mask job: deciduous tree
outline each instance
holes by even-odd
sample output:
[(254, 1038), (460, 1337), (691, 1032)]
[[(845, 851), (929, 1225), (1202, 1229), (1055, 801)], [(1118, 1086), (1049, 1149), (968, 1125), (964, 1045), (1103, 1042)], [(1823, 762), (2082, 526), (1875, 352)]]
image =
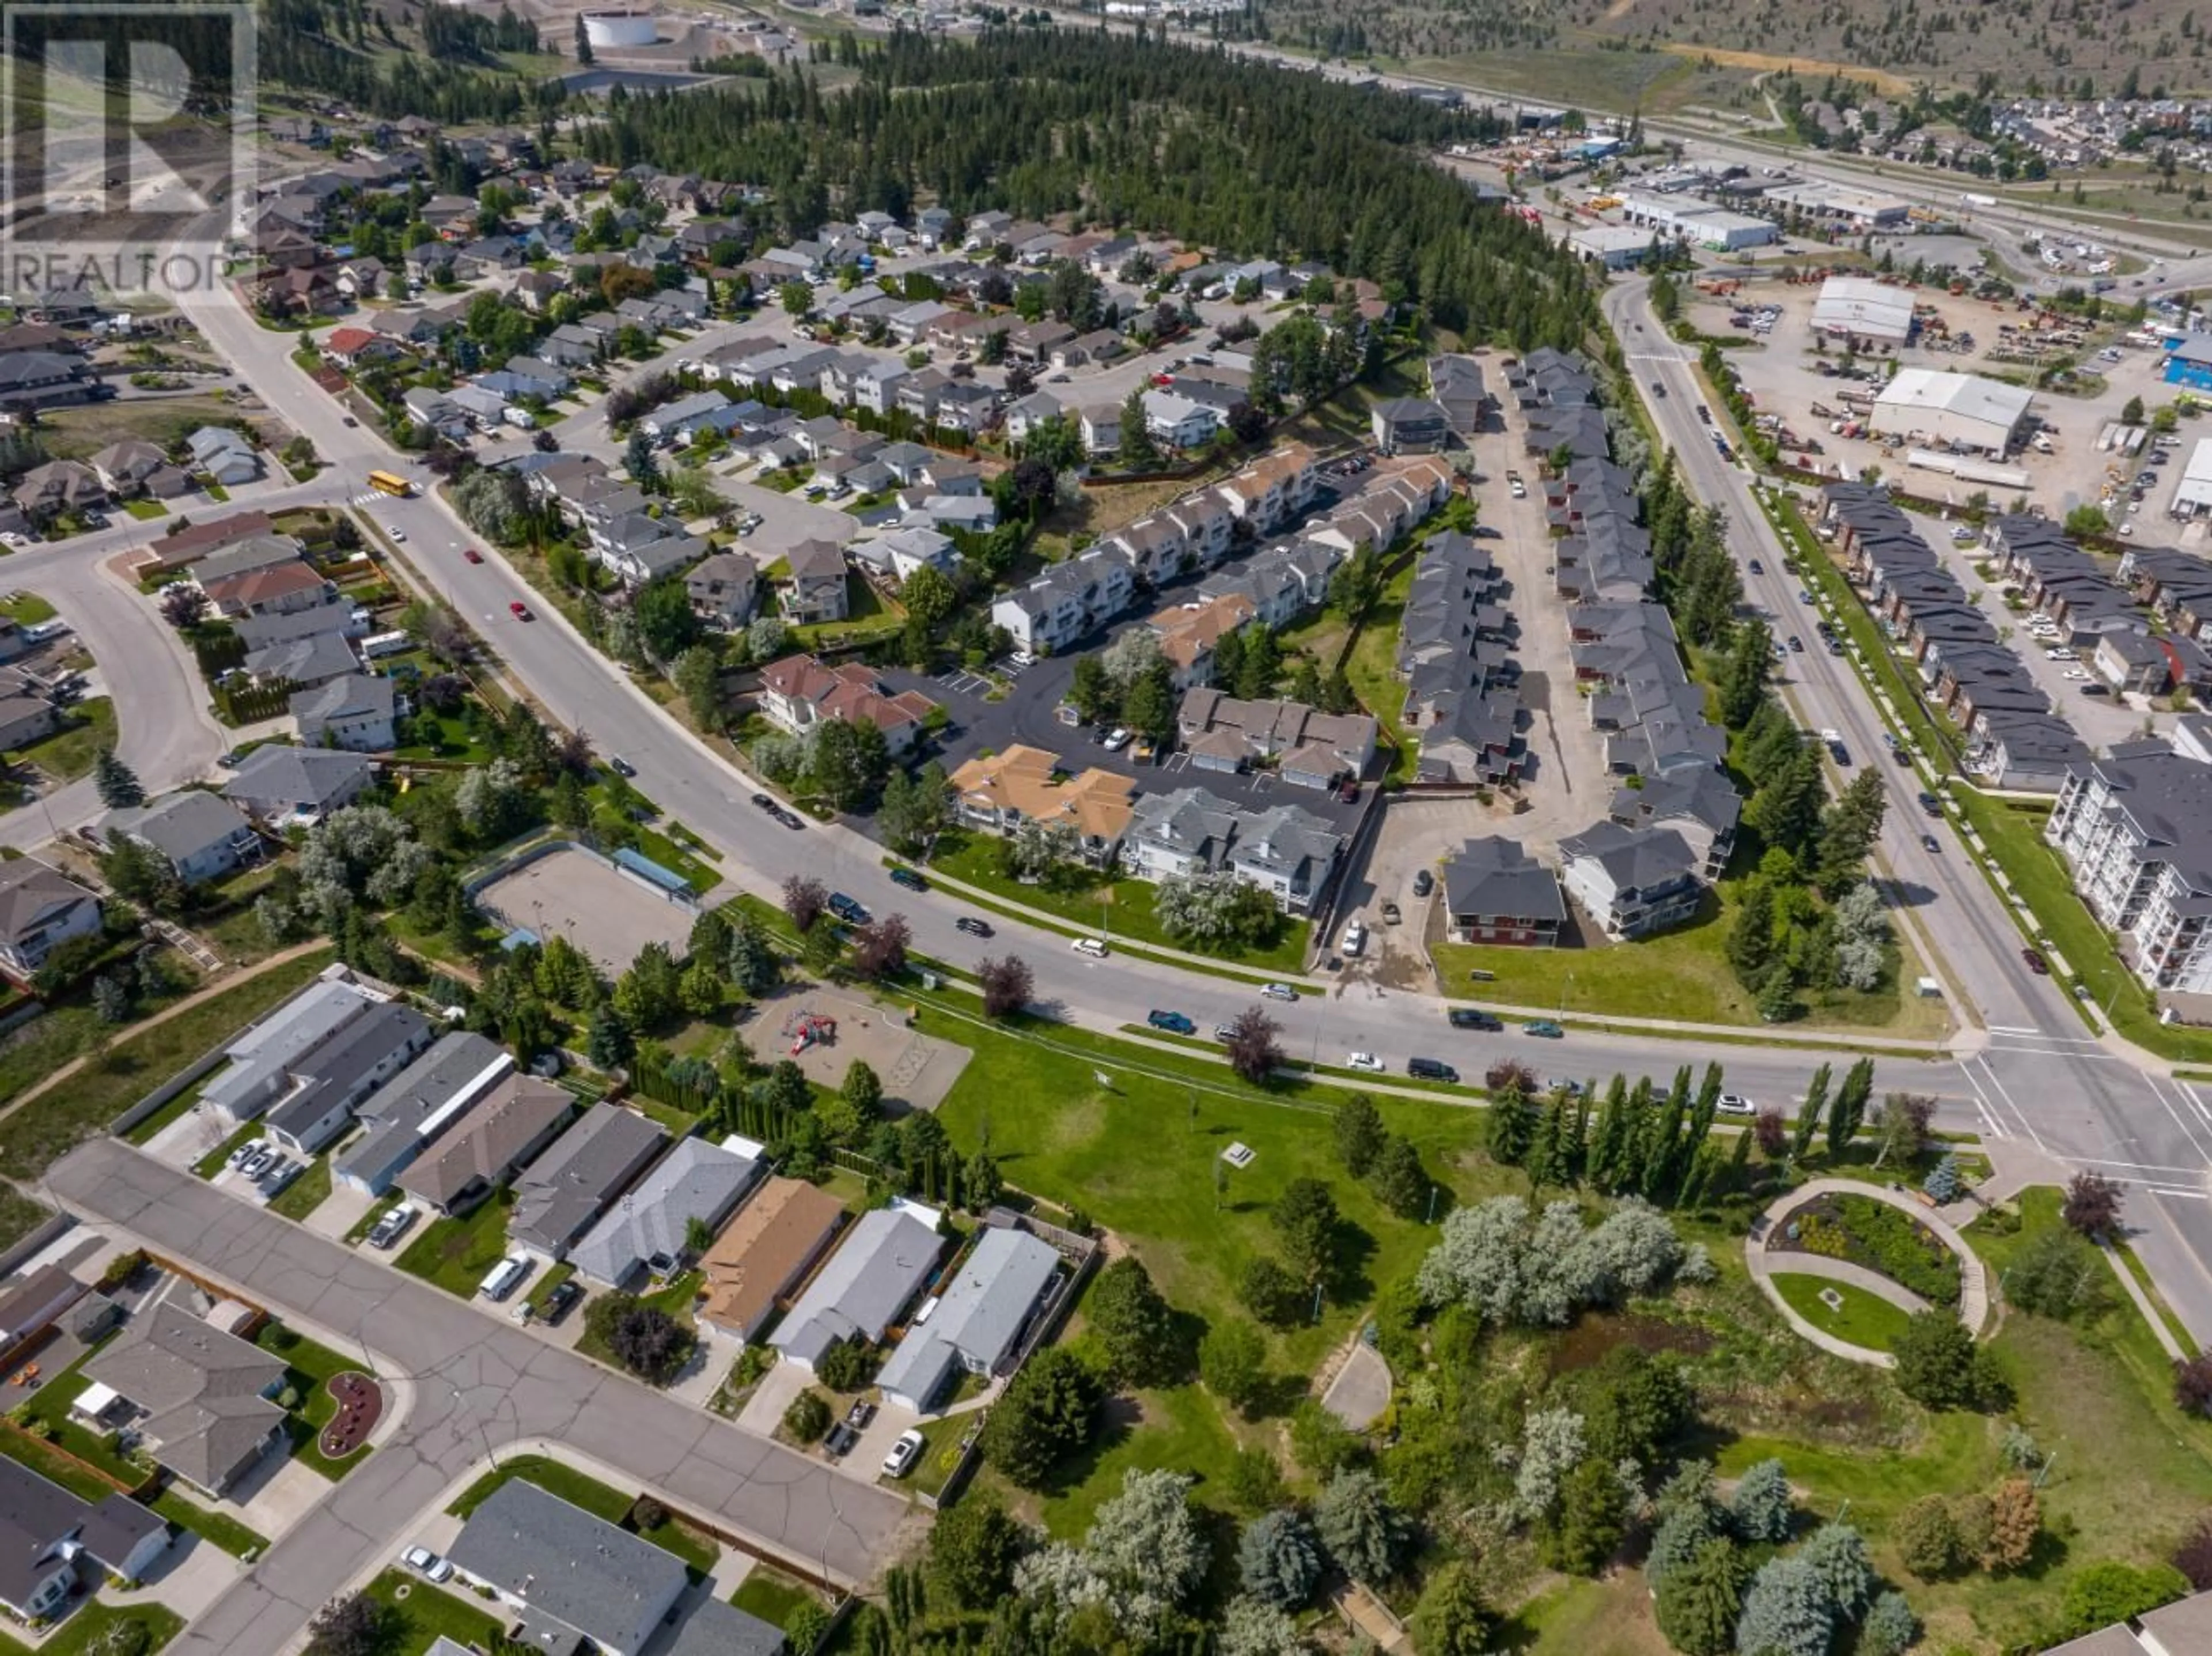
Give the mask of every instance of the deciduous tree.
[(994, 1018), (1006, 1018), (1024, 1008), (1033, 995), (1033, 978), (1027, 962), (1012, 954), (985, 959), (979, 964), (978, 977), (985, 1014)]

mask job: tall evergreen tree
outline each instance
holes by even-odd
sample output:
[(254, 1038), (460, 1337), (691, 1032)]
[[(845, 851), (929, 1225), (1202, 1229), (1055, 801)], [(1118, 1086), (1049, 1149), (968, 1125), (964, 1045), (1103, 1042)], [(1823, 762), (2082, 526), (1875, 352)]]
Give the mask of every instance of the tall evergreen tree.
[(1504, 1166), (1522, 1166), (1528, 1154), (1538, 1123), (1535, 1105), (1518, 1077), (1492, 1094), (1488, 1123), (1488, 1144), (1492, 1158)]
[(1772, 888), (1764, 877), (1756, 875), (1745, 882), (1725, 945), (1731, 969), (1740, 983), (1749, 989), (1763, 983), (1775, 963), (1776, 905)]
[(103, 807), (110, 810), (132, 808), (143, 805), (147, 794), (134, 770), (118, 758), (112, 747), (102, 747), (96, 757), (94, 775), (95, 791)]
[(1826, 1120), (1826, 1144), (1831, 1157), (1841, 1156), (1863, 1123), (1871, 1096), (1874, 1066), (1872, 1058), (1862, 1058), (1851, 1066), (1830, 1106)]
[(1771, 636), (1764, 622), (1755, 619), (1737, 627), (1720, 684), (1720, 709), (1723, 721), (1730, 729), (1742, 729), (1749, 724), (1765, 698), (1771, 667)]
[(1608, 1085), (1594, 1134), (1589, 1137), (1586, 1155), (1588, 1178), (1595, 1187), (1608, 1193), (1617, 1187), (1618, 1172), (1626, 1129), (1627, 1085), (1624, 1076), (1616, 1073)]
[(1692, 1068), (1686, 1064), (1679, 1067), (1664, 1105), (1653, 1111), (1649, 1118), (1647, 1136), (1641, 1153), (1640, 1192), (1648, 1200), (1657, 1201), (1674, 1172), (1674, 1157), (1692, 1098)]
[(1831, 1066), (1824, 1062), (1814, 1074), (1794, 1126), (1791, 1148), (1793, 1157), (1801, 1160), (1808, 1153), (1815, 1135), (1820, 1130), (1828, 1107), (1832, 1073)]

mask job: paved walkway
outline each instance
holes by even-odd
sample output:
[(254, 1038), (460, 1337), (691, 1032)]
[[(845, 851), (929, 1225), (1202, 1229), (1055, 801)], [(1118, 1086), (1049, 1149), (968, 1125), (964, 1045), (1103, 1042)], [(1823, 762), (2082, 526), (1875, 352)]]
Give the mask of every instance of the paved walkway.
[(2193, 1354), (2185, 1351), (2173, 1333), (2169, 1323), (2115, 1248), (2102, 1243), (2098, 1247), (2129, 1298), (2132, 1300), (2167, 1356), (2179, 1362)]
[(1787, 1269), (1778, 1269), (1767, 1245), (1792, 1215), (1824, 1194), (1852, 1194), (1882, 1202), (1925, 1224), (1958, 1257), (1961, 1266), (1960, 1320), (1978, 1335), (1984, 1328), (1989, 1312), (1989, 1287), (1984, 1268), (1954, 1225), (1938, 1213), (1889, 1188), (1847, 1179), (1825, 1178), (1812, 1181), (1782, 1197), (1755, 1222), (1745, 1243), (1746, 1264), (1753, 1281), (1796, 1333), (1821, 1349), (1849, 1361), (1877, 1367), (1894, 1367), (1893, 1355), (1853, 1344), (1816, 1327), (1786, 1303), (1771, 1280), (1775, 1275), (1808, 1275), (1850, 1284), (1873, 1293), (1909, 1312), (1930, 1308), (1925, 1300), (1879, 1274), (1826, 1256), (1800, 1253), (1787, 1254)]
[(1389, 1403), (1393, 1382), (1389, 1367), (1379, 1354), (1362, 1341), (1357, 1342), (1323, 1396), (1322, 1406), (1356, 1432), (1364, 1430), (1382, 1414)]

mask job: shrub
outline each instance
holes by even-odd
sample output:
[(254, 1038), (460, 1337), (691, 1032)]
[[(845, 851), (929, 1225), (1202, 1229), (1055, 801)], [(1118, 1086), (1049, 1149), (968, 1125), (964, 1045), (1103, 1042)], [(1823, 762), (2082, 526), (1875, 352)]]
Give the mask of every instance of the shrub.
[(1930, 1494), (1909, 1504), (1893, 1523), (1890, 1537), (1905, 1569), (1922, 1580), (1932, 1580), (1946, 1575), (1957, 1568), (1960, 1559), (1959, 1528), (1944, 1496)]
[(1871, 1198), (1846, 1194), (1837, 1197), (1837, 1209), (1843, 1229), (1856, 1246), (1844, 1257), (1854, 1257), (1938, 1306), (1956, 1306), (1960, 1294), (1959, 1262), (1948, 1248), (1919, 1222), (1889, 1204)]
[(2174, 1392), (2177, 1403), (2185, 1410), (2197, 1414), (2212, 1414), (2212, 1352), (2206, 1352), (2188, 1359), (2176, 1360), (2173, 1367)]
[(817, 1391), (809, 1388), (799, 1392), (787, 1407), (782, 1419), (782, 1425), (787, 1435), (802, 1445), (809, 1445), (819, 1440), (828, 1431), (831, 1423), (831, 1410), (828, 1401)]
[(2103, 1562), (2087, 1566), (2069, 1583), (2063, 1600), (2062, 1638), (2075, 1637), (2140, 1615), (2180, 1596), (2187, 1591), (2187, 1581), (2179, 1571), (2168, 1565), (2142, 1568), (2115, 1562)]
[(1984, 1353), (1977, 1349), (1972, 1336), (1949, 1310), (1935, 1309), (1911, 1316), (1893, 1344), (1899, 1387), (1912, 1400), (1930, 1409), (1972, 1409), (1989, 1405), (2001, 1390), (2001, 1381)]
[(1265, 1513), (1245, 1528), (1238, 1549), (1239, 1574), (1245, 1591), (1261, 1601), (1286, 1610), (1302, 1608), (1310, 1598), (1322, 1570), (1322, 1551), (1310, 1524), (1294, 1510), (1280, 1509)]
[(2201, 1592), (2212, 1588), (2212, 1513), (2200, 1517), (2177, 1545), (2172, 1562), (2195, 1589)]
[(665, 1506), (653, 1497), (641, 1495), (633, 1502), (629, 1513), (630, 1525), (635, 1531), (645, 1533), (658, 1530), (668, 1523), (670, 1515)]

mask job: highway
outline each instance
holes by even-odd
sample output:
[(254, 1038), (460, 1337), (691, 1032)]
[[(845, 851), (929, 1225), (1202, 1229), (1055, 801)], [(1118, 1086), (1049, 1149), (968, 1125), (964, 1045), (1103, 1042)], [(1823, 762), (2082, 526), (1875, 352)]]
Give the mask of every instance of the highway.
[[(1973, 1097), (1985, 1128), (2077, 1165), (2093, 1166), (2133, 1187), (2128, 1219), (2142, 1230), (2136, 1243), (2183, 1318), (2201, 1338), (2212, 1336), (2212, 1110), (2197, 1087), (2136, 1063), (2130, 1050), (2094, 1038), (2054, 979), (2031, 973), (2020, 955), (2024, 939), (1948, 823), (1936, 830), (1944, 849), (1930, 854), (1917, 841), (1928, 821), (1916, 809), (1918, 773), (1899, 769), (1878, 855), (1884, 886), (1923, 943), (1954, 1004), (1982, 1026), (1978, 1037), (1957, 1043), (1954, 1076)], [(1696, 497), (1728, 511), (1730, 543), (1744, 563), (1747, 600), (1773, 612), (1780, 632), (1812, 631), (1813, 612), (1797, 600), (1798, 581), (1784, 569), (1784, 546), (1753, 499), (1750, 473), (1721, 458), (1695, 411), (1705, 398), (1692, 350), (1671, 340), (1649, 307), (1647, 284), (1639, 279), (1612, 284), (1602, 304), (1625, 348), (1638, 389)], [(1837, 728), (1858, 764), (1886, 764), (1880, 719), (1849, 661), (1814, 646), (1790, 657), (1784, 693), (1807, 727)], [(1754, 557), (1765, 573), (1748, 574)]]

